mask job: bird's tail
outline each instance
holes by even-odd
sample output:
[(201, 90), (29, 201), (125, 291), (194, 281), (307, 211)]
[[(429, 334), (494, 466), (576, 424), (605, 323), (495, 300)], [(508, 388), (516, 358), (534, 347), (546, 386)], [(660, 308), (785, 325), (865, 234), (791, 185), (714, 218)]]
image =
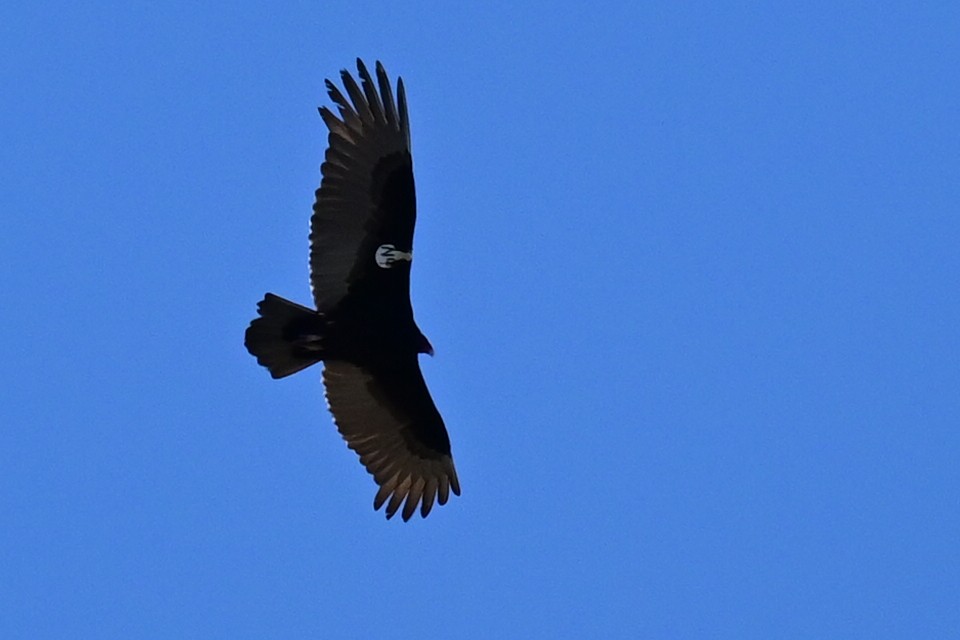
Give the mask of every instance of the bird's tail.
[(324, 319), (318, 312), (269, 293), (258, 304), (259, 317), (252, 321), (245, 334), (245, 346), (261, 365), (267, 368), (273, 378), (283, 378), (323, 360), (323, 339)]

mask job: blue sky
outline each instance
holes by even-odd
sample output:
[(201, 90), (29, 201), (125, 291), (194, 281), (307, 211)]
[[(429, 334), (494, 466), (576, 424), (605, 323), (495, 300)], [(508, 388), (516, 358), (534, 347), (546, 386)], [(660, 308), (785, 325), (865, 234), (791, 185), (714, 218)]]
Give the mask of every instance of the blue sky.
[[(6, 3), (0, 11), (0, 240), (3, 335), (0, 339), (0, 638), (935, 638), (960, 634), (960, 83), (960, 9), (956, 3), (544, 3), (106, 3), (48, 4)], [(321, 83), (361, 56), (407, 83), (419, 204), (413, 295), (418, 322), (438, 352), (421, 366), (450, 433), (464, 494), (421, 521), (389, 522), (371, 509), (375, 486), (340, 439), (324, 407), (319, 367), (277, 383), (244, 351), (243, 332), (266, 290), (308, 303), (306, 232), (326, 134), (315, 107), (328, 103)]]

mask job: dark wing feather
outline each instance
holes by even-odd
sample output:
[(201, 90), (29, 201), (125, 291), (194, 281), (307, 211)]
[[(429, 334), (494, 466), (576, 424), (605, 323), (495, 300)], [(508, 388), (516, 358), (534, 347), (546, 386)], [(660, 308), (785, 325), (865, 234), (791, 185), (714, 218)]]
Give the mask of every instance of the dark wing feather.
[[(409, 126), (402, 84), (398, 83), (399, 104), (395, 105), (386, 74), (381, 64), (377, 63), (377, 84), (372, 79), (362, 62), (357, 60), (360, 86), (346, 70), (340, 74), (348, 99), (331, 81), (326, 83), (327, 90), (339, 113), (339, 117), (324, 106), (319, 111), (329, 130), (328, 147), (321, 170), (322, 178), (311, 219), (310, 256), (311, 285), (317, 309), (323, 312), (331, 309), (359, 282), (370, 276), (376, 276), (375, 253), (380, 244), (392, 244), (402, 251), (410, 251), (416, 214), (414, 185), (409, 140)], [(409, 281), (399, 280), (405, 291), (395, 293), (399, 297), (409, 294)]]
[(435, 501), (442, 505), (447, 501), (450, 491), (460, 496), (460, 487), (451, 454), (448, 436), (442, 420), (430, 396), (415, 354), (398, 362), (364, 366), (337, 360), (326, 362), (323, 376), (328, 405), (340, 432), (350, 448), (357, 452), (362, 463), (380, 487), (374, 501), (375, 510), (387, 503), (386, 514), (389, 519), (402, 507), (402, 518), (406, 521), (419, 509), (422, 517), (426, 517)]

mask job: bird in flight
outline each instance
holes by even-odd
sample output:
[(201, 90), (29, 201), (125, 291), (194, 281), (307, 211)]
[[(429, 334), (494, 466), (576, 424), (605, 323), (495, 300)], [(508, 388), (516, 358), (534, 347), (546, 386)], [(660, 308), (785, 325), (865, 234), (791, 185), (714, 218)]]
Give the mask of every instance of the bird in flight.
[(376, 62), (376, 84), (362, 61), (357, 59), (359, 85), (347, 70), (340, 71), (346, 96), (328, 79), (325, 87), (340, 116), (324, 106), (318, 110), (330, 133), (311, 219), (309, 270), (315, 310), (269, 293), (258, 304), (259, 315), (246, 330), (245, 347), (274, 378), (283, 378), (322, 361), (326, 401), (338, 430), (380, 487), (373, 501), (376, 511), (385, 505), (388, 520), (399, 510), (405, 522), (418, 510), (425, 518), (435, 503), (446, 504), (450, 493), (461, 494), (445, 425), (429, 393), (419, 366), (419, 353), (433, 354), (433, 347), (415, 323), (409, 292), (416, 208), (407, 104), (402, 79), (396, 82), (396, 101), (383, 65)]

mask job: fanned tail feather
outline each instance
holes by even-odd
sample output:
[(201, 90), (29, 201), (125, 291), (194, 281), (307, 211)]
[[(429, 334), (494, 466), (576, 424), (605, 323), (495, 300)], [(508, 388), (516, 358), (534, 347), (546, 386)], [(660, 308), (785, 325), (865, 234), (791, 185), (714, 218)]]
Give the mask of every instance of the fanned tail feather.
[(323, 359), (323, 318), (315, 311), (269, 293), (258, 304), (259, 317), (252, 321), (245, 334), (245, 346), (261, 365), (267, 368), (274, 379), (283, 378), (308, 367)]

